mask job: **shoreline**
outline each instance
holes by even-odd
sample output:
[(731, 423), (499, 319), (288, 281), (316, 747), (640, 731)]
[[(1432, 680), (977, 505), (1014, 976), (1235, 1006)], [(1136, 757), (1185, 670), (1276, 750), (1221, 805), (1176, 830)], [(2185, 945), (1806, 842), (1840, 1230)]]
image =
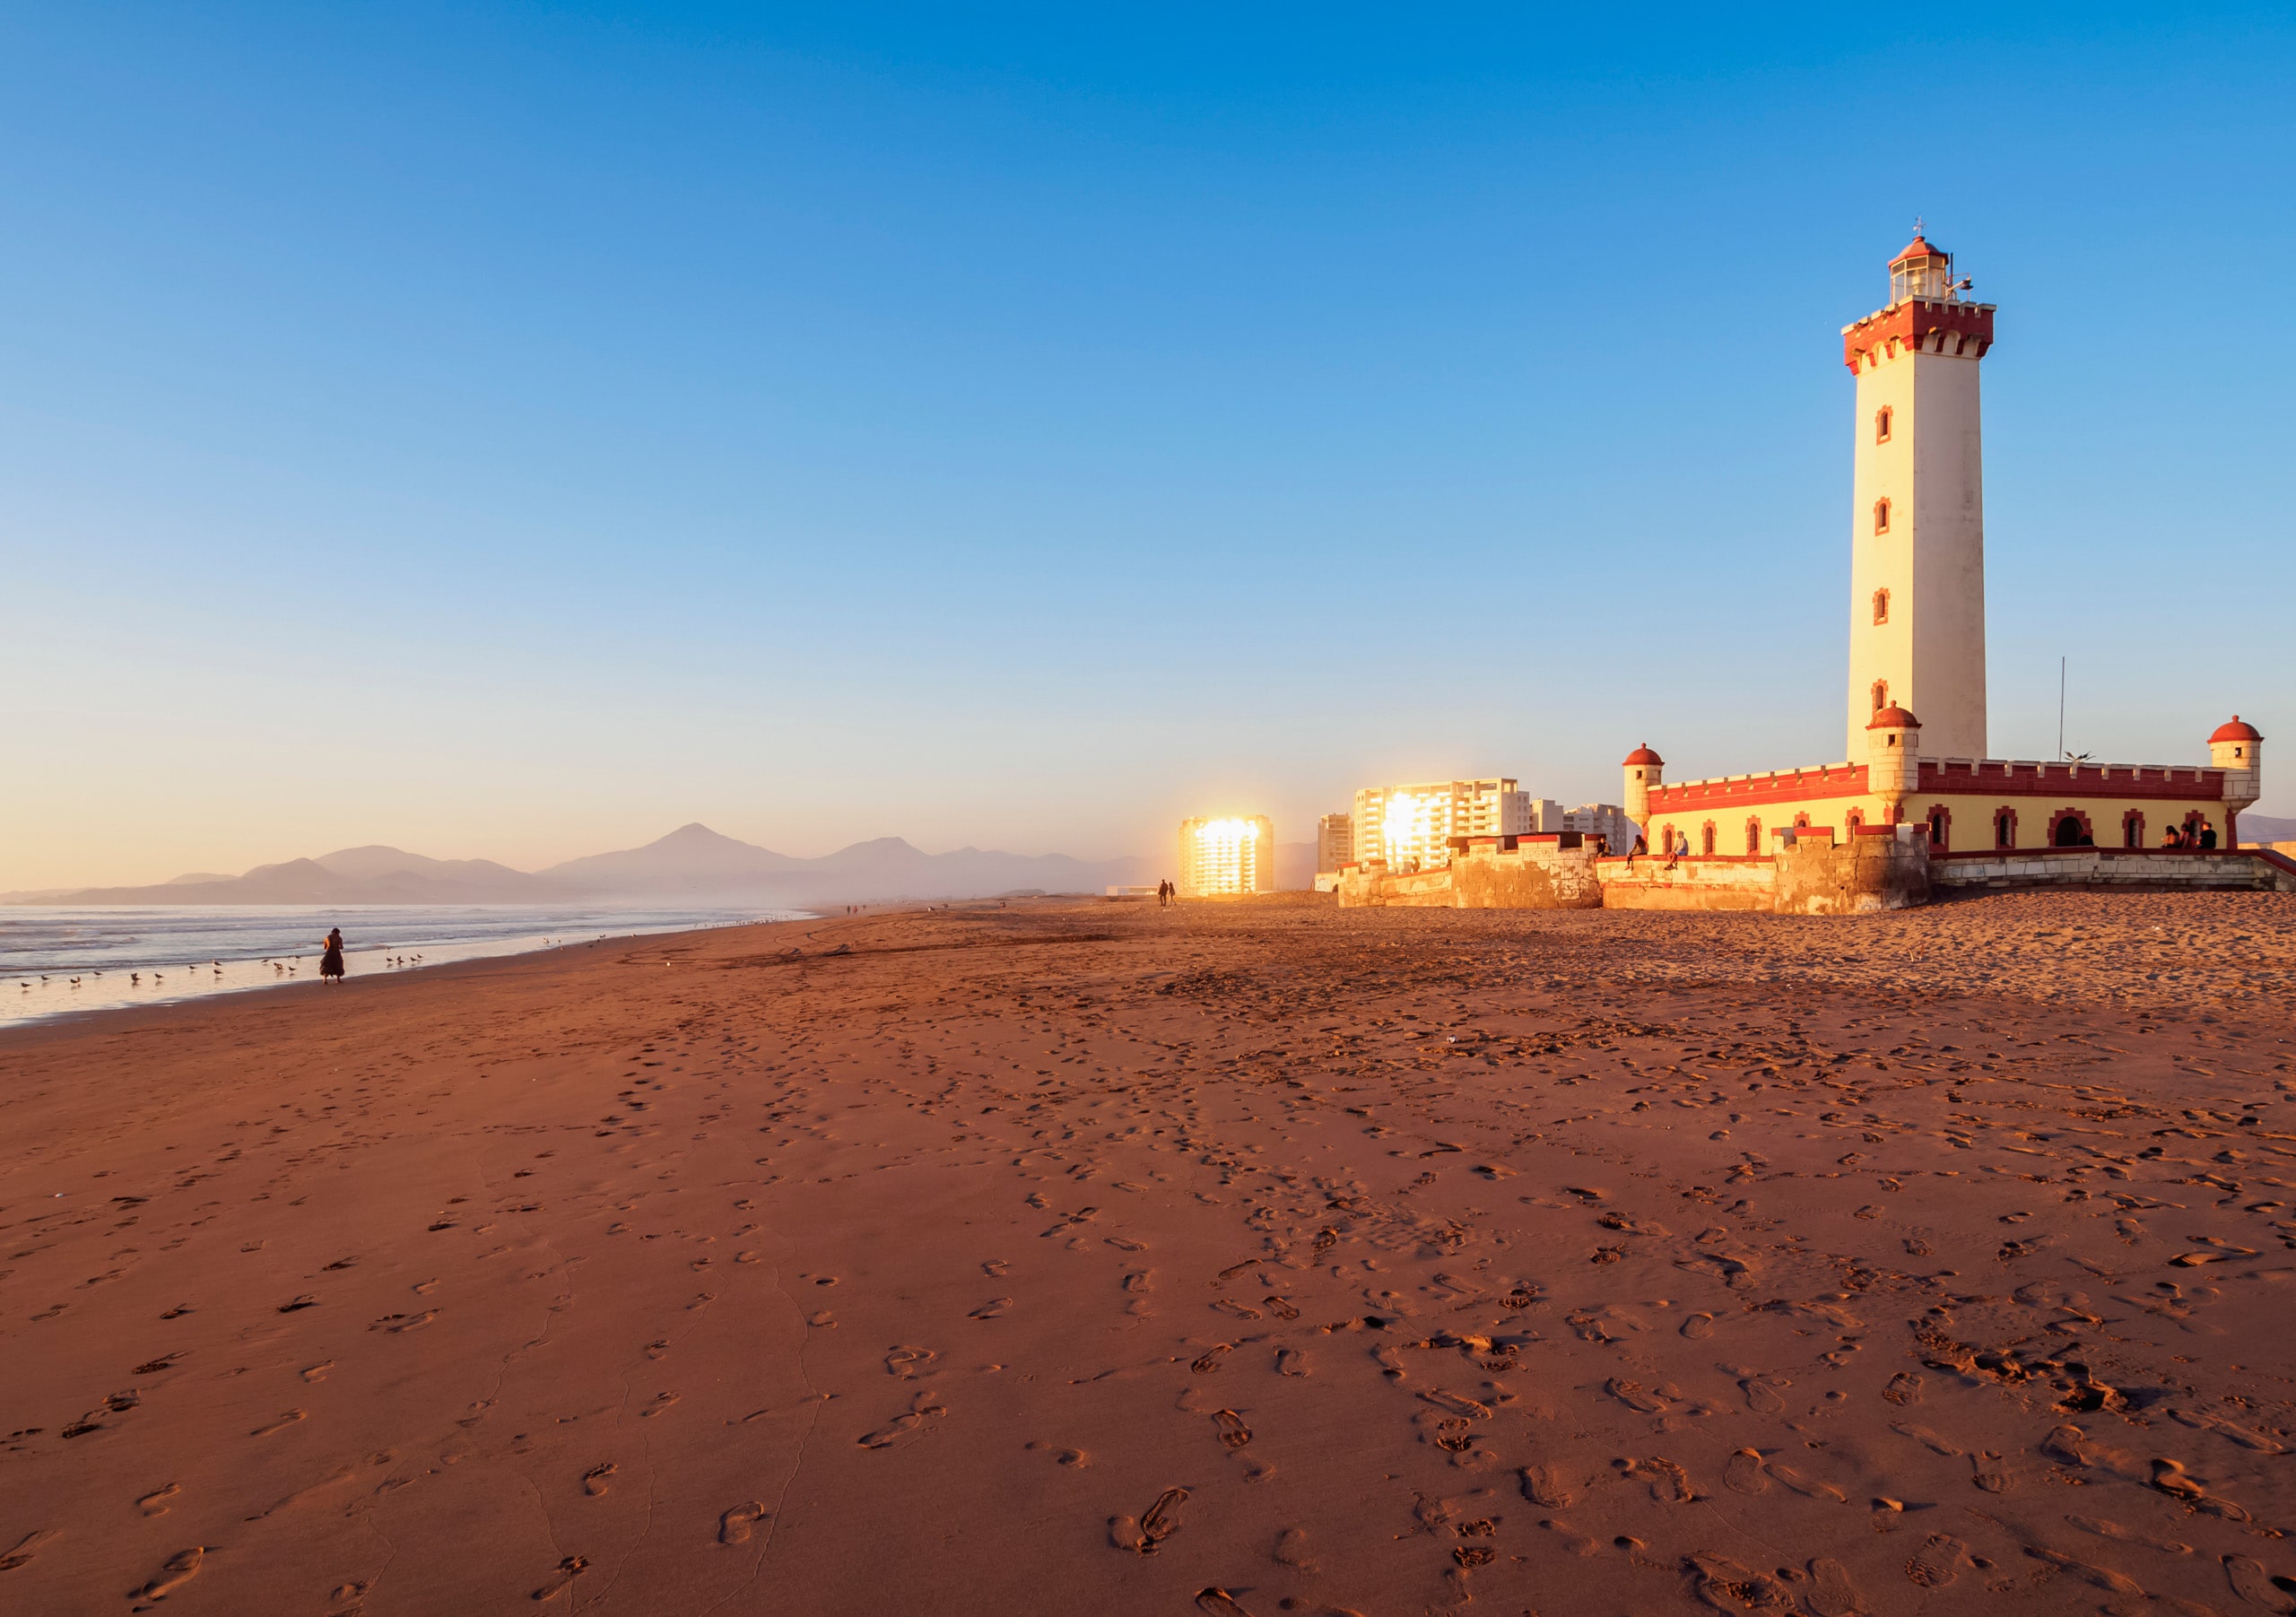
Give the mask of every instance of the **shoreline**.
[(326, 995), (189, 1003), (0, 1032), (1, 1343), (16, 1379), (0, 1465), (0, 1585), (30, 1610), (88, 1610), (175, 1577), (170, 1612), (763, 1611), (1189, 1611), (1390, 1613), (1459, 1603), (1613, 1616), (1700, 1609), (1703, 1586), (1889, 1617), (1953, 1581), (2005, 1612), (2066, 1611), (2099, 1587), (2236, 1610), (2228, 1559), (2296, 1574), (2271, 1531), (2295, 1526), (2296, 1352), (2281, 1326), (2296, 1270), (2296, 899), (2010, 894), (1861, 922), (1618, 913), (1354, 910), (1300, 900), (1156, 907), (1065, 900), (710, 928), (474, 961)]
[[(194, 1003), (209, 998), (316, 982), (319, 944), (304, 941), (291, 948), (216, 943), (213, 959), (100, 956), (102, 963), (18, 965), (0, 974), (0, 1029), (134, 1007)], [(298, 906), (181, 907), (170, 918), (213, 916), (229, 921), (265, 909), (334, 923), (386, 917), (378, 926), (407, 934), (404, 941), (350, 948), (344, 955), (349, 977), (399, 976), (459, 961), (540, 952), (590, 942), (801, 917), (788, 912), (627, 911), (631, 917), (662, 916), (662, 923), (625, 931), (597, 927), (599, 918), (620, 918), (613, 911), (538, 911), (534, 918), (559, 923), (534, 930), (454, 936), (456, 917), (468, 935), (475, 920), (522, 920), (518, 907), (373, 907), (328, 909)], [(57, 926), (58, 915), (76, 919), (79, 911), (41, 911), (39, 916)], [(428, 929), (413, 917), (448, 917)], [(0, 912), (0, 941), (6, 938), (6, 915)], [(728, 918), (695, 925), (713, 913)], [(184, 955), (179, 934), (174, 955)]]

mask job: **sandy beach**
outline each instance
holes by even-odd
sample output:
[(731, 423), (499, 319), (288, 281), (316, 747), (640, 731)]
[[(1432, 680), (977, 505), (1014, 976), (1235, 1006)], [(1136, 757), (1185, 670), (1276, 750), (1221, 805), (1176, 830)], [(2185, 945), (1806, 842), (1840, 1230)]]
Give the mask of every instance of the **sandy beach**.
[(1926, 1612), (2285, 1613), (2296, 1609), (2296, 900), (2278, 896), (2000, 895), (1867, 919), (1339, 908), (1310, 897), (1185, 905), (1045, 900), (674, 935), (0, 1032), (0, 1608), (17, 1613), (1405, 1613)]

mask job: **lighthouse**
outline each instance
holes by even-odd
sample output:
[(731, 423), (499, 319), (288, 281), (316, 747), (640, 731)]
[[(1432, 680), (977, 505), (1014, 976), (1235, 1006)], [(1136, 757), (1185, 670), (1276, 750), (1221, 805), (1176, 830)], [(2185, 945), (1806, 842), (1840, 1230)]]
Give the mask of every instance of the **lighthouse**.
[(1980, 759), (1987, 754), (1980, 365), (1993, 341), (1995, 306), (1963, 300), (1970, 283), (1954, 278), (1951, 256), (1918, 234), (1891, 262), (1889, 304), (1843, 330), (1845, 362), (1856, 378), (1847, 758), (1863, 757), (1875, 714), (1894, 708), (1919, 714), (1922, 753), (1930, 758)]

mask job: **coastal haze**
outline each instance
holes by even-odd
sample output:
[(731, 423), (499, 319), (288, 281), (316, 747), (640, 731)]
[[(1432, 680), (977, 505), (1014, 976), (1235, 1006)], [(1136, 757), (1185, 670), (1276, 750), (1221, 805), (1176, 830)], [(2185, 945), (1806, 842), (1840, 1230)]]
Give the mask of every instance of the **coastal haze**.
[(2296, 634), (2283, 378), (2296, 357), (2296, 21), (2279, 10), (1463, 11), (305, 6), (223, 2), (0, 13), (0, 1613), (180, 1617), (2291, 1617), (2296, 1596)]

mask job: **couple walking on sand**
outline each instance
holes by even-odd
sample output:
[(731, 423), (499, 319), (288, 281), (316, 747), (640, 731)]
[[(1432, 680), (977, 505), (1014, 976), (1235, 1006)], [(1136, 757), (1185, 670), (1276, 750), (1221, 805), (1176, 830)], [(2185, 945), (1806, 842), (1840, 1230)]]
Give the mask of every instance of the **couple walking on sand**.
[(1169, 879), (1160, 880), (1157, 893), (1160, 907), (1166, 907), (1175, 900), (1177, 896), (1176, 885)]

